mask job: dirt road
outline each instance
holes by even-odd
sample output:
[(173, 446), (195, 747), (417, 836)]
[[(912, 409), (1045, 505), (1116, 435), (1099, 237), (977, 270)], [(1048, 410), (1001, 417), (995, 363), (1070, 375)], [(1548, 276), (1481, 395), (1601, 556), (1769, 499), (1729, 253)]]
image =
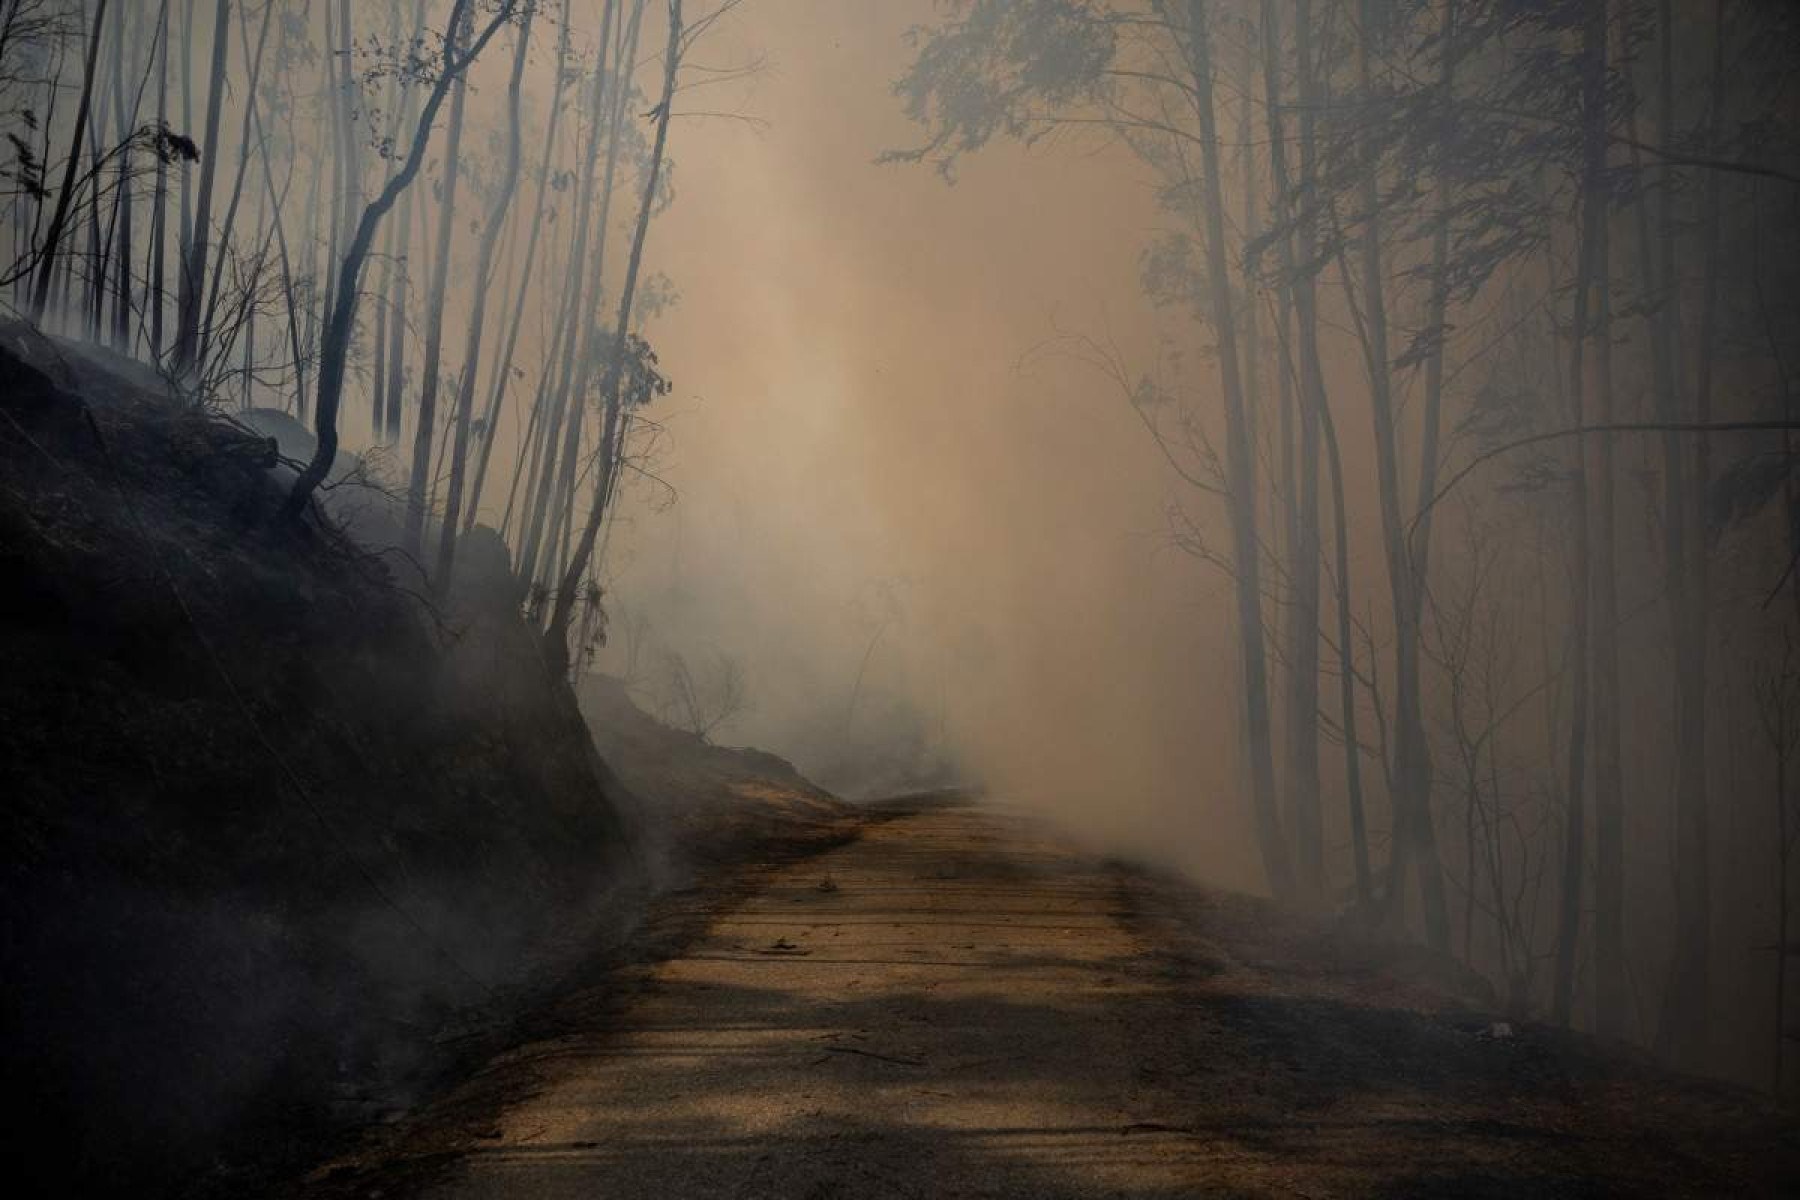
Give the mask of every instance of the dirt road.
[(1454, 972), (1355, 946), (1322, 927), (1279, 916), (1258, 902), (1154, 881), (1075, 852), (1023, 820), (984, 809), (940, 806), (872, 825), (852, 844), (769, 875), (726, 910), (708, 914), (684, 952), (637, 975), (629, 1000), (574, 1004), (567, 1032), (500, 1057), (466, 1088), (367, 1152), (315, 1177), (320, 1192), (497, 1200), (501, 1198), (908, 1197), (1451, 1196), (1796, 1194), (1800, 1165), (1796, 1127), (1745, 1094), (1668, 1077), (1637, 1061), (1531, 1025), (1496, 1038), (1489, 1017), (1456, 1001)]

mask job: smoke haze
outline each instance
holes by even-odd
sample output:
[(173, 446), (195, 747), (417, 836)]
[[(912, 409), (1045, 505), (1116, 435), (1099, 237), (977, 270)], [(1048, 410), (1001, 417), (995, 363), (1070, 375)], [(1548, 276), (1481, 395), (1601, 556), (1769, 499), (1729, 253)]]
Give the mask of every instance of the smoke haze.
[[(669, 77), (669, 3), (540, 0), (520, 58), (524, 10), (485, 0), (91, 6), (36, 0), (0, 12), (52, 16), (5, 59), (14, 140), (11, 301), (52, 333), (133, 356), (309, 455), (333, 355), (346, 371), (337, 428), (401, 499), (376, 499), (400, 582), (446, 595), (458, 571), (433, 529), (474, 446), (493, 460), (475, 510), (519, 572), (522, 617), (558, 680), (571, 642), (649, 712), (715, 742), (777, 751), (826, 788), (856, 799), (966, 782), (1043, 813), (1097, 846), (1419, 937), (1493, 981), (1512, 1009), (1655, 1046), (1673, 1061), (1763, 1082), (1770, 1043), (1786, 1044), (1800, 714), (1793, 547), (1800, 539), (1791, 365), (1800, 337), (1800, 80), (1794, 7), (1615, 0), (1375, 0), (1154, 4), (1117, 0), (722, 0), (688, 4)], [(87, 65), (102, 133), (137, 155), (115, 252), (91, 195), (54, 177), (83, 135), (66, 96)], [(384, 214), (366, 262), (344, 252), (430, 92), (442, 101), (409, 191)], [(452, 98), (444, 48), (452, 11), (493, 35)], [(221, 236), (208, 293), (173, 286), (196, 227)], [(358, 280), (358, 308), (329, 311), (338, 269)], [(508, 136), (513, 62), (521, 62), (522, 136)], [(156, 12), (169, 15), (170, 62), (151, 54)], [(574, 536), (605, 517), (594, 556)], [(175, 329), (205, 352), (183, 362)]]
[(1121, 848), (1170, 854), (1231, 885), (1261, 886), (1236, 793), (1235, 679), (1225, 583), (1169, 547), (1167, 469), (1112, 385), (1048, 344), (1062, 331), (1105, 329), (1136, 357), (1156, 353), (1161, 335), (1138, 286), (1138, 254), (1159, 221), (1149, 185), (1127, 154), (1095, 143), (996, 148), (945, 182), (933, 172), (873, 161), (918, 139), (889, 86), (906, 62), (905, 31), (932, 6), (779, 0), (733, 22), (712, 49), (721, 59), (767, 56), (755, 80), (707, 100), (735, 116), (688, 119), (680, 128), (675, 205), (653, 230), (651, 254), (680, 290), (680, 303), (647, 329), (676, 380), (658, 474), (680, 497), (667, 511), (653, 511), (654, 488), (640, 485), (612, 545), (613, 595), (679, 646), (716, 648), (745, 660), (753, 707), (721, 736), (787, 752), (805, 768), (827, 768), (862, 654), (889, 608), (903, 621), (874, 646), (865, 685), (941, 727), (956, 759), (1001, 794), (1058, 811)]

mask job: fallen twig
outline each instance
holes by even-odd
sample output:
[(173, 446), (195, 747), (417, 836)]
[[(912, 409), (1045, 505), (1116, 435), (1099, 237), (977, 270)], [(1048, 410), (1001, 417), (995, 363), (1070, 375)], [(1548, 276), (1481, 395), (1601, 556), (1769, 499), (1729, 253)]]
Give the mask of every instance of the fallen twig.
[(829, 1052), (855, 1055), (904, 1066), (917, 1067), (925, 1066), (923, 1060), (918, 1059), (885, 1055), (880, 1053), (844, 1046), (828, 1046), (824, 1048)]

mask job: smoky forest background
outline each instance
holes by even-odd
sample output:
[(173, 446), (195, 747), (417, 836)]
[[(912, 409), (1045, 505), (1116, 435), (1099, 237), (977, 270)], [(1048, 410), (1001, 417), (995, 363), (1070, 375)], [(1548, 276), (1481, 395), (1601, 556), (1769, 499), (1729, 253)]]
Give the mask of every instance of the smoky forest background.
[(842, 795), (976, 781), (1047, 814), (1094, 843), (1432, 948), (1488, 979), (1508, 1012), (1633, 1042), (1671, 1063), (1791, 1097), (1800, 1085), (1800, 898), (1800, 397), (1800, 8), (1773, 0), (961, 0), (816, 4), (777, 0), (0, 0), (0, 291), (10, 322), (106, 356), (270, 445), (283, 500), (243, 536), (279, 540), (323, 519), (348, 529), (426, 609), (499, 544), (548, 677), (609, 680), (674, 727), (775, 750)]

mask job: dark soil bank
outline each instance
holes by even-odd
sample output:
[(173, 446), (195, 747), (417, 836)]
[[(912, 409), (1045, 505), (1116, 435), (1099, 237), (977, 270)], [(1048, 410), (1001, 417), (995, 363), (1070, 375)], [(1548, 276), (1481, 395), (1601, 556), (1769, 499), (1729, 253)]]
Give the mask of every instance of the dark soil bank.
[(193, 1188), (198, 1178), (228, 1185), (245, 1149), (264, 1159), (400, 1102), (446, 1068), (470, 1006), (501, 1008), (635, 908), (626, 895), (637, 887), (619, 787), (594, 750), (570, 692), (546, 681), (496, 539), (466, 540), (457, 594), (426, 605), (383, 563), (319, 524), (283, 537), (269, 531), (280, 471), (270, 441), (169, 396), (141, 366), (51, 342), (13, 324), (0, 328), (0, 788), (5, 801), (0, 970), (4, 972), (4, 1073), (15, 1108), (2, 1133), (11, 1178), (64, 1196)]

